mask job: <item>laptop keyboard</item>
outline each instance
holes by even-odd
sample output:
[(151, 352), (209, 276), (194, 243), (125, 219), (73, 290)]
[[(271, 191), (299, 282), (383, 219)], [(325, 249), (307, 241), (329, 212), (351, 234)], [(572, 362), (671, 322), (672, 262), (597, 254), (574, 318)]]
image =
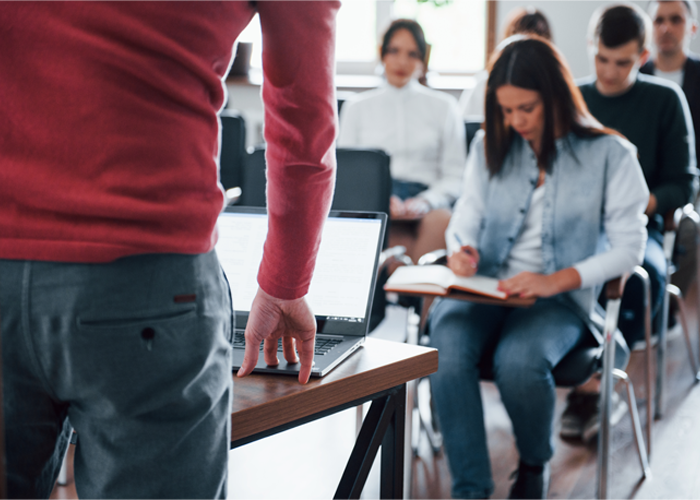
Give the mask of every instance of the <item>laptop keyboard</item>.
[[(316, 356), (328, 354), (333, 348), (342, 342), (342, 339), (333, 338), (321, 336), (316, 336), (315, 353)], [(243, 332), (235, 332), (233, 344), (233, 348), (245, 348), (245, 338)], [(282, 339), (278, 339), (278, 352), (283, 352), (282, 343)], [(260, 346), (261, 353), (263, 349), (263, 342)]]

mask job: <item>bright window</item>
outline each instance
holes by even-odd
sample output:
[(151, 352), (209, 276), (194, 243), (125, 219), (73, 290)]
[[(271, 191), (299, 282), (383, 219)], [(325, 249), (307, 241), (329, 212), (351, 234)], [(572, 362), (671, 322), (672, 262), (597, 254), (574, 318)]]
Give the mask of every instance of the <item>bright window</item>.
[[(344, 0), (337, 16), (336, 58), (339, 73), (374, 74), (379, 63), (378, 52), (382, 34), (393, 19), (408, 18), (417, 20), (425, 31), (427, 42), (431, 44), (430, 71), (442, 73), (474, 73), (484, 67), (486, 36), (486, 0), (451, 0), (439, 6), (440, 2), (411, 0)], [(261, 52), (262, 45), (259, 20), (257, 14), (241, 35), (239, 41), (253, 43), (251, 66), (256, 69), (262, 67)]]
[(437, 5), (433, 2), (419, 2), (415, 0), (394, 0), (393, 18), (407, 18), (417, 20), (424, 30), (427, 42), (431, 45), (429, 69), (441, 73), (473, 73), (484, 68), (486, 36), (486, 0), (476, 1), (453, 0), (443, 5)]
[(252, 43), (251, 67), (261, 69), (262, 67), (262, 37), (259, 16), (256, 14), (248, 25), (238, 37), (238, 41)]
[(342, 4), (337, 17), (336, 44), (336, 57), (337, 61), (358, 62), (365, 62), (377, 60), (377, 9), (375, 0), (346, 0)]

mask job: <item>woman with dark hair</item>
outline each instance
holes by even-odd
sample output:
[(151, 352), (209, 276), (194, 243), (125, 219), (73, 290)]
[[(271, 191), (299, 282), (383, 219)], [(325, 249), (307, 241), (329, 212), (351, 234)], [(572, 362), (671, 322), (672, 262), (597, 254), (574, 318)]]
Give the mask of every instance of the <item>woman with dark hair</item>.
[[(539, 10), (532, 7), (514, 9), (509, 12), (507, 21), (501, 39), (506, 39), (517, 34), (527, 34), (536, 35), (551, 41), (552, 35), (549, 23), (545, 15)], [(463, 91), (459, 101), (462, 112), (465, 119), (483, 119), (485, 91), (488, 72), (484, 69), (475, 75), (476, 83), (474, 87)]]
[(466, 157), (464, 127), (455, 99), (447, 94), (423, 86), (417, 80), (425, 71), (428, 48), (421, 26), (413, 20), (399, 19), (391, 24), (384, 35), (380, 51), (386, 82), (378, 88), (358, 95), (346, 101), (342, 107), (338, 143), (339, 147), (362, 147), (384, 149), (391, 157), (391, 170), (393, 181), (393, 195), (391, 199), (391, 221), (403, 220), (408, 222), (392, 225), (390, 240), (392, 245), (400, 244), (406, 246), (408, 255), (415, 260), (423, 254), (438, 248), (445, 248), (444, 232), (449, 220), (451, 207), (458, 195)]
[(479, 388), (479, 365), (485, 358), (492, 364), (495, 381), (512, 422), (520, 459), (516, 480), (511, 489), (510, 498), (546, 498), (549, 473), (547, 464), (553, 454), (552, 429), (555, 395), (552, 369), (590, 331), (597, 294), (595, 288), (641, 263), (646, 238), (644, 209), (650, 196), (632, 144), (600, 125), (589, 113), (564, 60), (547, 40), (519, 35), (505, 41), (493, 60), (486, 92), (486, 117), (484, 130), (477, 133), (467, 163), (462, 192), (447, 231), (448, 265), (459, 276), (482, 275), (500, 279), (500, 289), (513, 296), (538, 298), (530, 308), (511, 308), (446, 299), (436, 304), (429, 318), (432, 345), (440, 350), (440, 369), (432, 378), (433, 393), (453, 478), (453, 498), (487, 498), (493, 490)]

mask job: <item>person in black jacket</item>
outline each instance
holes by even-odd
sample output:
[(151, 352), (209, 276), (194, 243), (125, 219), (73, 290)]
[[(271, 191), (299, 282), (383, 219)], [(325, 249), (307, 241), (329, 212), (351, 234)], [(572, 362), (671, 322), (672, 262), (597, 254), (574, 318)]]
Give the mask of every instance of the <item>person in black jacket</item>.
[[(694, 199), (697, 191), (695, 144), (693, 126), (687, 101), (679, 86), (657, 77), (638, 73), (640, 67), (646, 63), (649, 53), (647, 46), (651, 25), (650, 19), (642, 9), (632, 4), (606, 5), (594, 13), (590, 27), (589, 46), (595, 70), (594, 74), (577, 82), (590, 113), (605, 126), (617, 130), (636, 146), (639, 160), (651, 195), (645, 212), (649, 220), (647, 227), (648, 237), (643, 266), (650, 276), (652, 321), (659, 321), (663, 300), (666, 266), (663, 246), (664, 216)], [(594, 379), (570, 393), (567, 406), (562, 416), (560, 435), (566, 438), (579, 438), (588, 442), (599, 430), (598, 381)], [(630, 280), (622, 300), (618, 326), (630, 347), (644, 336), (644, 290), (639, 280)], [(618, 422), (628, 409), (624, 401), (615, 395), (613, 399), (612, 425)]]
[(681, 86), (689, 104), (695, 131), (695, 138), (696, 150), (700, 135), (700, 56), (690, 52), (690, 40), (696, 36), (698, 30), (697, 9), (695, 2), (686, 0), (680, 1), (651, 1), (648, 12), (653, 21), (653, 35), (652, 40), (656, 55), (640, 68), (642, 73), (654, 75), (673, 81)]

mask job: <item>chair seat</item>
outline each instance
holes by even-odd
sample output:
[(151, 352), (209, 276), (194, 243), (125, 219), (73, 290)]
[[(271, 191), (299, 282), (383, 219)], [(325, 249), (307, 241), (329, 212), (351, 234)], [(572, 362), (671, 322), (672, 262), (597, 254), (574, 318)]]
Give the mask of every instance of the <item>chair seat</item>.
[(557, 386), (564, 386), (568, 387), (581, 385), (600, 369), (602, 361), (602, 346), (589, 347), (577, 348), (572, 351), (559, 362), (552, 372)]

